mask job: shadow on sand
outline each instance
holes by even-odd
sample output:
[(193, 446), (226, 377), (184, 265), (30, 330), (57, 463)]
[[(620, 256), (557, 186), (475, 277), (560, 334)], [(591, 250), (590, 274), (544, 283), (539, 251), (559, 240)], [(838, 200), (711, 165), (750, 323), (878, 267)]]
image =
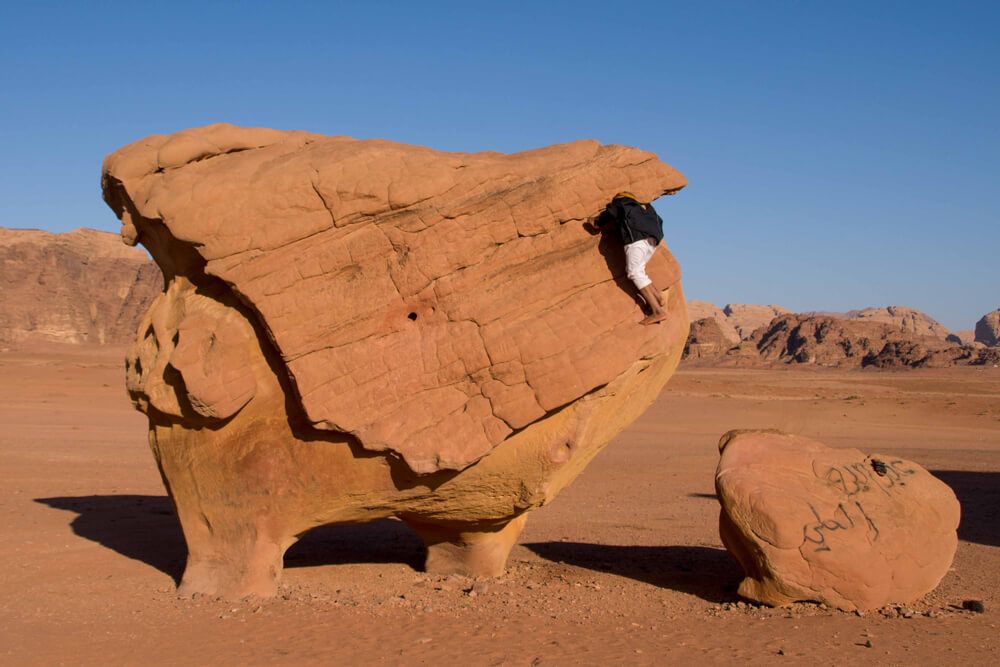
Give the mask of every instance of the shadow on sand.
[(997, 517), (997, 509), (1000, 505), (1000, 472), (932, 470), (933, 475), (951, 487), (960, 503), (962, 515), (958, 533), (960, 540), (991, 546), (1000, 546), (1000, 521)]
[(123, 495), (95, 495), (91, 496), (38, 498), (34, 501), (53, 508), (78, 513), (69, 524), (75, 534), (98, 543), (129, 558), (145, 562), (179, 581), (186, 559), (186, 545), (171, 502), (167, 496)]
[[(185, 542), (171, 502), (167, 496), (123, 495), (96, 495), (92, 496), (37, 498), (36, 502), (58, 509), (75, 512), (79, 515), (69, 524), (75, 534), (100, 544), (129, 558), (143, 562), (169, 575), (178, 583), (183, 572), (187, 553)], [(311, 531), (285, 553), (285, 567), (300, 567), (357, 563), (402, 563), (417, 569), (422, 567), (426, 552), (420, 539), (402, 522), (386, 519), (360, 525), (324, 526)]]
[(607, 545), (571, 542), (543, 542), (523, 545), (542, 558), (592, 570), (627, 577), (656, 586), (691, 594), (709, 602), (718, 603), (737, 599), (736, 589), (743, 576), (738, 564), (724, 549), (696, 546), (653, 546)]

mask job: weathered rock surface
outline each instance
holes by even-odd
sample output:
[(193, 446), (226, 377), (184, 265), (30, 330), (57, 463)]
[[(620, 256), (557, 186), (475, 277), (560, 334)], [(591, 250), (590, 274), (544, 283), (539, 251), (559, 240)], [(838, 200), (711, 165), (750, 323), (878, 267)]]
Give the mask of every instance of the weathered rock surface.
[(975, 329), (975, 341), (990, 347), (996, 346), (1000, 346), (1000, 308), (983, 316), (977, 323)]
[(285, 550), (301, 534), (318, 525), (398, 516), (417, 530), (429, 545), (429, 569), (498, 574), (528, 512), (553, 498), (609, 440), (653, 401), (680, 359), (688, 327), (677, 262), (662, 246), (646, 269), (666, 299), (671, 318), (657, 326), (643, 326), (617, 240), (591, 236), (582, 223), (596, 217), (616, 192), (627, 189), (646, 201), (685, 186), (684, 177), (648, 152), (584, 141), (510, 155), (445, 153), (403, 144), (219, 125), (141, 140), (107, 157), (104, 167), (104, 198), (122, 220), (124, 240), (145, 244), (167, 277), (167, 288), (149, 310), (127, 361), (129, 394), (150, 419), (150, 440), (181, 519), (190, 552), (182, 587), (188, 591), (272, 594)]
[(155, 296), (162, 291), (163, 280), (159, 270), (141, 250), (123, 246), (116, 235), (89, 229), (78, 229), (69, 233), (55, 234), (38, 230), (0, 228), (0, 343), (40, 342), (108, 344), (128, 342), (134, 338), (139, 320)]
[(956, 548), (960, 506), (952, 490), (915, 463), (891, 456), (867, 455), (856, 449), (833, 449), (806, 438), (775, 432), (728, 432), (720, 442), (721, 457), (716, 476), (716, 489), (721, 504), (720, 533), (723, 543), (747, 573), (738, 591), (742, 597), (776, 606), (798, 601), (816, 601), (845, 610), (866, 609), (913, 601), (934, 589), (950, 568)]
[(791, 313), (790, 311), (780, 306), (774, 305), (736, 304), (727, 304), (723, 310), (729, 323), (735, 328), (741, 339), (746, 340), (757, 330), (769, 324), (774, 318)]
[(927, 337), (943, 339), (949, 334), (948, 329), (926, 314), (921, 311), (904, 306), (889, 306), (878, 308), (866, 308), (861, 310), (851, 311), (846, 314), (847, 318), (881, 323), (890, 325), (905, 333), (920, 337)]

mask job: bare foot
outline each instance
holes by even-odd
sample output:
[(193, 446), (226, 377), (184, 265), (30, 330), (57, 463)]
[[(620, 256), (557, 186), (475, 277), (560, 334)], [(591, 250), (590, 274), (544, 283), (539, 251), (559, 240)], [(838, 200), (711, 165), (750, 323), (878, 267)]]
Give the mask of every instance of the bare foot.
[(663, 321), (667, 318), (667, 314), (664, 312), (659, 313), (654, 313), (648, 316), (641, 320), (640, 324), (645, 325), (649, 325), (656, 324)]
[(665, 308), (667, 304), (666, 299), (660, 291), (656, 291), (655, 296), (661, 308)]

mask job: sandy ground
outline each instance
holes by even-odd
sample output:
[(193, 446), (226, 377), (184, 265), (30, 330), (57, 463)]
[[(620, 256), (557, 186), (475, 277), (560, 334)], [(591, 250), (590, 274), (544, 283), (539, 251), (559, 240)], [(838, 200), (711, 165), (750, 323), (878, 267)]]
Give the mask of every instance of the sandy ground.
[[(288, 552), (282, 595), (270, 600), (177, 599), (173, 589), (184, 563), (184, 542), (145, 441), (145, 418), (131, 409), (123, 390), (122, 350), (53, 347), (0, 351), (0, 661), (4, 664), (369, 664), (453, 664), (490, 665), (724, 663), (925, 664), (947, 660), (975, 664), (997, 661), (1000, 557), (1000, 368), (900, 372), (681, 369), (653, 407), (606, 450), (552, 505), (532, 514), (504, 578), (480, 582), (423, 575), (419, 542), (397, 521), (317, 530)], [(954, 488), (964, 508), (954, 571), (905, 618), (892, 611), (857, 616), (804, 604), (777, 610), (739, 603), (734, 591), (741, 574), (719, 543), (713, 481), (719, 435), (732, 428), (779, 427), (839, 445), (896, 454), (919, 461)], [(984, 601), (983, 615), (960, 610), (967, 598)]]

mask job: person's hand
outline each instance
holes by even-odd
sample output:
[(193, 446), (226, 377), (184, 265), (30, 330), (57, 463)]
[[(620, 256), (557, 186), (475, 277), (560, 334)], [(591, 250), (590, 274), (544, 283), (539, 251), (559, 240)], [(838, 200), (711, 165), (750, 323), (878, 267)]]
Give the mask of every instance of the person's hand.
[(591, 222), (587, 222), (583, 223), (583, 227), (586, 231), (592, 235), (596, 235), (600, 234), (602, 230), (597, 226)]

